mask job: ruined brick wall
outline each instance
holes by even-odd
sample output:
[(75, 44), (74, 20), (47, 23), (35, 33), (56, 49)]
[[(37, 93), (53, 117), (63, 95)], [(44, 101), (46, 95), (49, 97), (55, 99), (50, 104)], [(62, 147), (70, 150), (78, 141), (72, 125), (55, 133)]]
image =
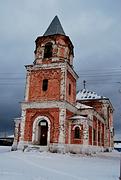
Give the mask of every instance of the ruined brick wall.
[[(93, 121), (93, 137), (94, 135), (95, 132), (95, 139), (94, 141), (93, 139), (93, 145), (100, 146), (104, 146), (105, 148), (112, 147), (113, 147), (113, 140), (114, 136), (113, 131), (113, 110), (110, 105), (108, 100), (83, 100), (85, 101), (81, 100), (83, 101), (79, 101), (84, 104), (92, 107), (99, 113), (103, 120), (102, 122), (94, 116)], [(93, 138), (94, 139), (94, 137), (91, 138)]]
[(81, 103), (86, 105), (89, 106), (93, 107), (99, 114), (104, 114), (103, 110), (102, 106), (103, 108), (103, 103), (98, 101), (99, 100), (88, 100), (90, 101), (86, 100), (82, 100), (84, 101), (80, 101)]
[[(66, 94), (67, 96), (66, 97), (68, 102), (74, 104), (76, 101), (76, 81), (74, 77), (68, 72), (67, 73), (67, 81), (66, 90)], [(69, 89), (70, 87), (70, 91)]]
[(75, 126), (74, 123), (71, 127), (71, 144), (83, 144), (83, 125), (80, 125), (80, 138), (75, 138), (75, 130), (74, 126)]
[(53, 108), (49, 109), (27, 109), (26, 112), (26, 119), (25, 123), (24, 136), (24, 141), (32, 141), (32, 132), (34, 120), (39, 116), (45, 116), (49, 118), (51, 124), (50, 125), (51, 129), (50, 130), (50, 143), (58, 142), (59, 130), (59, 109), (57, 108)]
[[(73, 46), (68, 36), (58, 35), (52, 35), (48, 36), (45, 37), (45, 36), (38, 37), (35, 42), (36, 42), (35, 57), (35, 63), (38, 64), (46, 64), (52, 62), (58, 61), (59, 62), (64, 62), (66, 58), (67, 61), (68, 59), (68, 61), (72, 66), (73, 62)], [(53, 43), (52, 44), (52, 56), (51, 58), (47, 58), (45, 59), (47, 60), (43, 61), (44, 56), (44, 52), (45, 44), (49, 42)]]
[[(28, 100), (31, 101), (35, 101), (52, 100), (59, 100), (60, 98), (60, 86), (61, 70), (59, 69), (49, 69), (47, 70), (43, 70), (35, 71), (31, 72), (30, 76), (29, 93)], [(45, 91), (43, 91), (42, 87), (43, 85), (43, 81), (44, 79), (48, 79), (48, 89)]]
[[(48, 143), (67, 143), (71, 141), (69, 136), (69, 132), (68, 115), (73, 115), (72, 111), (74, 107), (73, 106), (76, 101), (76, 80), (78, 77), (73, 68), (73, 56), (74, 58), (73, 49), (73, 45), (68, 36), (59, 34), (53, 34), (55, 35), (42, 36), (37, 38), (35, 42), (36, 43), (35, 52), (35, 59), (33, 65), (26, 65), (27, 72), (25, 97), (25, 101), (22, 106), (23, 110), (22, 132), (22, 136), (21, 140), (32, 143), (31, 141), (36, 144), (41, 130), (38, 126), (38, 120), (39, 116), (46, 119), (49, 125), (48, 136)], [(68, 107), (70, 108), (69, 112), (66, 111), (66, 107), (68, 109), (65, 104), (69, 104)], [(46, 88), (43, 88), (43, 82), (46, 82)], [(63, 105), (61, 104), (63, 101)]]
[(89, 137), (88, 141), (89, 145), (92, 145), (92, 128), (93, 127), (89, 126)]
[[(94, 116), (93, 119), (93, 145), (100, 146), (105, 146), (104, 142), (105, 134), (104, 135), (105, 131), (104, 133), (105, 126), (104, 123), (103, 123)], [(95, 134), (94, 136), (94, 132), (95, 130)]]
[(93, 145), (97, 145), (97, 132), (98, 134), (97, 130), (98, 122), (96, 117), (94, 115), (93, 120)]
[(102, 124), (102, 146), (104, 146), (104, 132), (105, 134), (104, 127), (105, 129), (103, 122)]

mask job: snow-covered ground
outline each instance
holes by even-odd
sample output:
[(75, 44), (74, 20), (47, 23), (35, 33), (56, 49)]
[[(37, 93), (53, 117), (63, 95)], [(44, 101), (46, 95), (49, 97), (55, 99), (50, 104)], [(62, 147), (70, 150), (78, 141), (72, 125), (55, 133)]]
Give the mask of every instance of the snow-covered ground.
[(64, 154), (60, 154), (45, 152), (19, 152), (21, 151), (12, 152), (10, 151), (10, 147), (1, 147), (0, 145), (0, 180), (118, 180), (119, 178), (119, 165), (120, 153), (116, 152), (110, 153), (103, 153), (99, 154), (96, 156), (84, 156), (80, 155)]

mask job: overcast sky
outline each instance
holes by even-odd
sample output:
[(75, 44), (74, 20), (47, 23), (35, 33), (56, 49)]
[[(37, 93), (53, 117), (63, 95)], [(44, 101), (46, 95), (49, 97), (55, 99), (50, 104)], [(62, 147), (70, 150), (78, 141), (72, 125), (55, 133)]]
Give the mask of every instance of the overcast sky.
[(87, 80), (86, 88), (99, 94), (108, 97), (111, 101), (115, 109), (114, 118), (115, 138), (121, 138), (121, 0), (48, 0), (1, 0), (0, 3), (0, 135), (5, 134), (2, 132), (12, 133), (13, 127), (13, 119), (20, 116), (21, 112), (20, 103), (24, 98), (25, 74), (25, 70), (24, 65), (33, 63), (34, 59), (35, 39), (39, 36), (43, 35), (55, 15), (58, 15), (66, 35), (68, 35), (73, 42), (75, 55), (74, 60), (74, 68), (80, 77), (77, 86), (77, 90), (83, 89), (83, 80)]

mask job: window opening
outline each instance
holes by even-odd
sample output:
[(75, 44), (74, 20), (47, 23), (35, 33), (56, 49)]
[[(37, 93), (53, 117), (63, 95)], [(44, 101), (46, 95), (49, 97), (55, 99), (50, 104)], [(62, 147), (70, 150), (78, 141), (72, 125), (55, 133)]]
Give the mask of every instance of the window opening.
[(93, 140), (95, 143), (96, 139), (96, 131), (97, 130), (93, 129)]
[(44, 54), (44, 58), (48, 58), (52, 57), (52, 43), (50, 42), (45, 45)]
[(43, 91), (47, 91), (48, 87), (48, 79), (44, 79), (43, 82), (42, 89)]
[(100, 132), (98, 130), (98, 142), (100, 142)]
[(75, 138), (79, 139), (80, 137), (80, 129), (81, 128), (77, 127), (75, 129), (74, 139)]
[(69, 84), (69, 95), (71, 95), (71, 84)]

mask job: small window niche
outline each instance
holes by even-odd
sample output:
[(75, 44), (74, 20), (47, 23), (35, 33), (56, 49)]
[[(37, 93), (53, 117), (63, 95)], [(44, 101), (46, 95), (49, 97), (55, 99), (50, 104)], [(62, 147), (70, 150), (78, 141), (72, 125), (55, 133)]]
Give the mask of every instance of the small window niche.
[(80, 128), (79, 127), (75, 127), (74, 138), (76, 139), (80, 139)]
[(45, 44), (44, 54), (44, 58), (51, 58), (52, 56), (52, 51), (53, 47), (52, 49), (52, 43), (51, 42), (47, 42), (49, 43)]
[(97, 130), (93, 129), (93, 141), (96, 142), (96, 131)]
[(69, 82), (69, 95), (71, 95), (71, 84)]
[(44, 79), (43, 81), (42, 88), (43, 91), (47, 91), (48, 87), (48, 79)]

